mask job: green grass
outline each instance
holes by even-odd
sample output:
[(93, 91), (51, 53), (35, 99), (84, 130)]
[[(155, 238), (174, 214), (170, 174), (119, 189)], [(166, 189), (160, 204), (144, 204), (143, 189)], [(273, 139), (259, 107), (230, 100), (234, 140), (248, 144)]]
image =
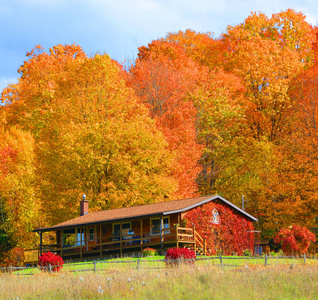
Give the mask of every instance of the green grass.
[[(99, 272), (110, 270), (109, 271), (134, 270), (138, 268), (150, 270), (153, 269), (162, 269), (166, 268), (164, 261), (164, 256), (152, 256), (154, 257), (131, 258), (129, 257), (104, 260), (100, 261), (96, 261), (96, 271)], [(227, 257), (222, 257), (222, 261), (224, 268), (246, 267), (265, 266), (265, 258), (263, 257), (258, 258), (238, 257)], [(66, 263), (63, 266), (63, 272), (76, 272), (83, 273), (89, 271), (94, 272), (94, 264), (92, 260), (88, 262)], [(300, 258), (296, 259), (280, 259), (273, 257), (269, 257), (267, 263), (268, 266), (275, 265), (299, 265), (303, 264), (303, 259)], [(196, 262), (195, 265), (199, 267), (220, 267), (220, 258), (218, 257), (210, 258), (212, 257), (199, 257)], [(43, 273), (37, 268), (32, 268), (28, 269), (20, 270), (14, 272), (22, 275), (29, 274), (38, 274)], [(318, 261), (313, 259), (307, 259), (305, 264), (317, 264)]]
[(105, 270), (100, 272), (73, 273), (63, 272), (55, 274), (37, 274), (33, 276), (0, 275), (0, 299), (49, 299), (318, 299), (317, 284), (318, 264), (305, 265), (299, 264), (291, 266), (287, 265), (264, 266), (254, 265), (248, 268), (242, 267), (221, 269), (210, 264), (200, 266), (196, 264), (196, 266), (183, 266), (158, 269), (141, 270), (131, 269)]

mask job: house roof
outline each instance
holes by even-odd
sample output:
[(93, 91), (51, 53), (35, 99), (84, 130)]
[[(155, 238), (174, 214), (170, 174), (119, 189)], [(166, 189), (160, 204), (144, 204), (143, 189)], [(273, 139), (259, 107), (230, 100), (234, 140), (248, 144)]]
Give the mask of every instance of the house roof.
[(120, 221), (130, 219), (153, 216), (163, 216), (186, 211), (211, 201), (220, 200), (244, 215), (253, 222), (258, 220), (219, 195), (215, 195), (213, 196), (207, 196), (185, 199), (144, 205), (142, 205), (133, 207), (121, 208), (110, 210), (105, 210), (89, 213), (85, 215), (77, 217), (51, 227), (33, 230), (39, 232), (53, 231), (55, 230), (79, 226), (97, 224), (108, 222)]

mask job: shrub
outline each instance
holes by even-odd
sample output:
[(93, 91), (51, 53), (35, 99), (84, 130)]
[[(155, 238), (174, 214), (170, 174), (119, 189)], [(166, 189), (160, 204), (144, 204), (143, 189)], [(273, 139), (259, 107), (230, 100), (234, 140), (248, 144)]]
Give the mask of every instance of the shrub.
[(176, 248), (171, 248), (167, 250), (165, 257), (165, 260), (166, 264), (178, 264), (181, 260), (181, 262), (192, 263), (194, 264), (195, 262), (196, 256), (194, 251), (186, 248), (182, 248), (174, 247)]
[(302, 254), (306, 254), (311, 242), (315, 242), (315, 235), (306, 228), (297, 225), (293, 225), (288, 228), (284, 228), (280, 229), (279, 233), (274, 237), (275, 244), (282, 243), (282, 249), (285, 255)]
[(244, 250), (243, 251), (243, 255), (246, 256), (252, 256), (252, 251), (250, 249), (246, 249)]
[(44, 253), (39, 257), (38, 264), (41, 267), (48, 267), (50, 264), (52, 267), (52, 271), (56, 271), (55, 272), (59, 271), (62, 267), (64, 263), (63, 259), (58, 255), (54, 254), (55, 253), (48, 252)]
[(157, 250), (156, 250), (152, 248), (146, 247), (148, 248), (143, 249), (143, 257), (155, 256), (158, 255)]

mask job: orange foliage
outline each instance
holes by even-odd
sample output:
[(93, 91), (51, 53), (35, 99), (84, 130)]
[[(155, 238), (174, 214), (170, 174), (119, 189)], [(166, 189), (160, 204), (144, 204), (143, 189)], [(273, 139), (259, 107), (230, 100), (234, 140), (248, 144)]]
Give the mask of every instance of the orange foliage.
[[(170, 33), (166, 37), (139, 48), (138, 58), (128, 72), (105, 54), (88, 58), (81, 48), (75, 45), (56, 45), (47, 54), (40, 45), (28, 54), (28, 58), (19, 70), (21, 77), (17, 84), (10, 85), (1, 93), (1, 99), (6, 105), (0, 108), (0, 120), (5, 133), (0, 133), (0, 141), (7, 141), (1, 147), (0, 167), (3, 181), (11, 171), (14, 180), (7, 181), (9, 187), (0, 188), (2, 195), (20, 195), (14, 198), (18, 206), (30, 196), (40, 202), (48, 223), (52, 224), (77, 214), (78, 195), (84, 192), (92, 199), (91, 207), (95, 210), (155, 202), (165, 199), (190, 197), (199, 194), (219, 193), (239, 205), (242, 194), (247, 200), (247, 210), (260, 219), (259, 223), (265, 234), (273, 234), (278, 228), (291, 225), (298, 219), (301, 225), (311, 226), (318, 211), (318, 162), (316, 153), (318, 148), (317, 113), (318, 47), (315, 43), (315, 31), (302, 13), (289, 9), (268, 17), (261, 13), (252, 13), (238, 26), (229, 26), (220, 39), (214, 39), (210, 33), (198, 33), (192, 30)], [(30, 223), (16, 218), (23, 229), (34, 223), (35, 213)], [(38, 194), (34, 192), (34, 180), (38, 183)], [(21, 142), (22, 151), (17, 145), (17, 141)], [(32, 173), (26, 173), (27, 165)], [(25, 209), (22, 216), (28, 216)]]
[(176, 197), (181, 198), (190, 197), (197, 194), (196, 178), (200, 168), (197, 162), (201, 154), (202, 147), (196, 142), (196, 123), (197, 111), (193, 103), (189, 98), (189, 94), (195, 87), (196, 79), (199, 74), (198, 66), (191, 60), (186, 55), (182, 48), (175, 44), (164, 42), (155, 41), (146, 47), (141, 47), (136, 64), (130, 71), (131, 75), (129, 84), (133, 87), (136, 93), (149, 109), (151, 117), (155, 119), (158, 129), (162, 131), (168, 143), (168, 148), (172, 151), (176, 152), (176, 163), (173, 174), (179, 183), (179, 188), (176, 193)]

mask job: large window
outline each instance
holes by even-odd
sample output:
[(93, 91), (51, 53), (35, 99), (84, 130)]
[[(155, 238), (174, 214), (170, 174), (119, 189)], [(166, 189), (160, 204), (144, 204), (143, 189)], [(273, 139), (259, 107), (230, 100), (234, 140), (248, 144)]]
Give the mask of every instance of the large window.
[(214, 210), (213, 208), (212, 215), (211, 223), (216, 224), (220, 224), (220, 217), (218, 212), (215, 208)]
[(84, 245), (85, 243), (85, 228), (77, 228), (76, 231), (77, 235), (76, 242), (77, 246)]
[(74, 229), (69, 229), (63, 230), (63, 245), (64, 247), (68, 247), (84, 245), (85, 243), (85, 228), (76, 228)]
[[(153, 218), (150, 220), (151, 228), (151, 235), (159, 235), (161, 231), (161, 218)], [(170, 227), (170, 222), (169, 217), (164, 217), (163, 220), (163, 229), (168, 229), (164, 231), (165, 234), (169, 234), (170, 232), (170, 230), (168, 230)]]
[[(128, 233), (131, 229), (131, 222), (124, 222), (126, 223), (122, 223), (122, 235), (124, 236), (128, 234)], [(113, 223), (113, 235), (116, 236), (120, 236), (120, 223)]]

